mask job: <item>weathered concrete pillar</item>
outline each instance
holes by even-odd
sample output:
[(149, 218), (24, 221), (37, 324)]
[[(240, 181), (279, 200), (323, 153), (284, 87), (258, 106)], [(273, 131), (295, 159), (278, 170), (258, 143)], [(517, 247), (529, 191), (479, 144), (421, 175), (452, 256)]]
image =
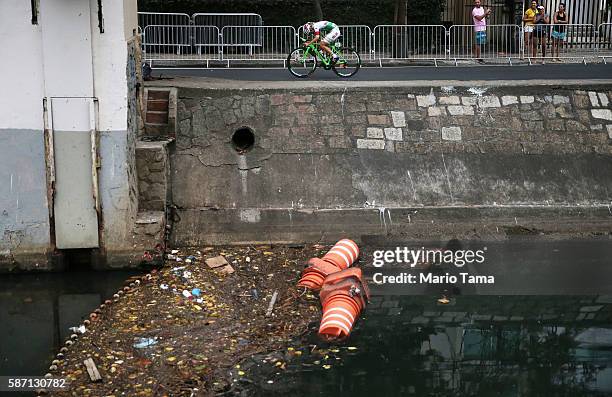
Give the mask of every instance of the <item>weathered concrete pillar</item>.
[(57, 249), (92, 248), (102, 259), (101, 264), (124, 263), (132, 248), (132, 231), (138, 208), (135, 163), (135, 141), (139, 126), (137, 98), (140, 86), (138, 77), (140, 66), (136, 0), (104, 1), (49, 0), (42, 2), (7, 0), (0, 3), (0, 40), (9, 47), (4, 49), (13, 55), (3, 61), (3, 72), (0, 77), (4, 89), (0, 99), (0, 270), (8, 268), (53, 268), (49, 259)]
[(46, 256), (50, 243), (50, 233), (45, 164), (45, 150), (43, 128), (43, 101), (44, 93), (41, 30), (41, 25), (33, 25), (29, 2), (17, 0), (0, 1), (0, 40), (3, 44), (4, 53), (13, 55), (3, 57), (0, 84), (3, 88), (0, 97), (0, 270), (13, 266), (15, 260), (33, 267), (46, 267)]

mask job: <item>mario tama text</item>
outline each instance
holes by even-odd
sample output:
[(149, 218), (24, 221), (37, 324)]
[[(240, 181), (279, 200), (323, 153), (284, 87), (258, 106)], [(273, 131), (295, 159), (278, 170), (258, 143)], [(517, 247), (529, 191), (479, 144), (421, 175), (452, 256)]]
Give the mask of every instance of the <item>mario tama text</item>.
[(375, 284), (459, 284), (495, 284), (495, 277), (491, 275), (471, 275), (466, 272), (459, 273), (458, 275), (453, 275), (446, 273), (443, 275), (438, 275), (431, 273), (421, 273), (417, 274), (409, 273), (402, 273), (394, 275), (386, 275), (380, 272), (374, 274), (372, 280)]

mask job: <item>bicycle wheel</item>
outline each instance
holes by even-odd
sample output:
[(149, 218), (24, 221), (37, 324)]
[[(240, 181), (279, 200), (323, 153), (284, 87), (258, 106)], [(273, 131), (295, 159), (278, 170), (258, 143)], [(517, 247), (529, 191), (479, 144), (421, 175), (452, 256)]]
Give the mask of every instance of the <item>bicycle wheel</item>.
[(299, 78), (303, 78), (307, 77), (314, 72), (317, 66), (317, 61), (315, 55), (311, 53), (305, 54), (306, 49), (302, 48), (293, 49), (287, 58), (287, 66), (291, 74)]
[(347, 78), (355, 75), (358, 71), (361, 65), (360, 57), (358, 53), (353, 49), (349, 48), (345, 48), (338, 52), (339, 58), (332, 66), (333, 71), (340, 77)]

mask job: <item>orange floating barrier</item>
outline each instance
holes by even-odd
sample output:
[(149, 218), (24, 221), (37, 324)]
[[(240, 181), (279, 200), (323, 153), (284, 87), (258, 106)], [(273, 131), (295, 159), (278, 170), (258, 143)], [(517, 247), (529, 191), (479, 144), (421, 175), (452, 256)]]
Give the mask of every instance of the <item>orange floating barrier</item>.
[(349, 239), (344, 239), (339, 241), (332, 247), (328, 253), (323, 256), (322, 260), (332, 263), (336, 266), (341, 270), (347, 269), (349, 267), (355, 262), (359, 255), (359, 249), (356, 243)]
[(355, 322), (369, 299), (369, 291), (366, 284), (362, 279), (362, 273), (360, 268), (349, 268), (332, 274), (325, 278), (320, 294), (320, 298), (323, 308), (323, 315), (319, 329), (319, 336), (326, 340), (343, 339), (349, 336)]
[(314, 290), (319, 290), (323, 284), (324, 279), (328, 276), (332, 274), (348, 268), (355, 262), (359, 255), (359, 249), (357, 245), (354, 241), (348, 239), (344, 239), (337, 242), (321, 259), (317, 258), (313, 258), (308, 261), (308, 267), (302, 272), (302, 276), (298, 283), (298, 287), (305, 287)]

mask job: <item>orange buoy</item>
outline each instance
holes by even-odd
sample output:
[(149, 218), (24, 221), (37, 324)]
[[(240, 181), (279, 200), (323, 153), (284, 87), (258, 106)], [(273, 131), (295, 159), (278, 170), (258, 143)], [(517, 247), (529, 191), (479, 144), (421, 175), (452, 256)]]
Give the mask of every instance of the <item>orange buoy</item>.
[(314, 290), (320, 289), (326, 276), (339, 271), (339, 269), (333, 264), (318, 258), (311, 258), (308, 262), (309, 266), (302, 272), (302, 276), (298, 283), (298, 287), (305, 287)]
[(322, 260), (332, 263), (336, 266), (341, 270), (347, 269), (349, 267), (355, 262), (359, 255), (359, 249), (356, 243), (349, 239), (342, 239), (336, 243), (328, 253), (323, 256)]
[(308, 262), (308, 267), (302, 272), (302, 276), (298, 283), (298, 287), (305, 287), (314, 290), (319, 290), (323, 284), (324, 279), (331, 274), (338, 272), (351, 266), (359, 256), (359, 249), (356, 243), (348, 239), (344, 239), (337, 242), (321, 259), (317, 258), (311, 258)]
[(343, 339), (349, 336), (355, 322), (364, 308), (369, 297), (369, 291), (366, 284), (362, 281), (362, 273), (360, 268), (351, 268), (332, 274), (325, 278), (320, 294), (320, 298), (323, 308), (323, 315), (319, 329), (319, 336), (327, 340), (339, 339)]

